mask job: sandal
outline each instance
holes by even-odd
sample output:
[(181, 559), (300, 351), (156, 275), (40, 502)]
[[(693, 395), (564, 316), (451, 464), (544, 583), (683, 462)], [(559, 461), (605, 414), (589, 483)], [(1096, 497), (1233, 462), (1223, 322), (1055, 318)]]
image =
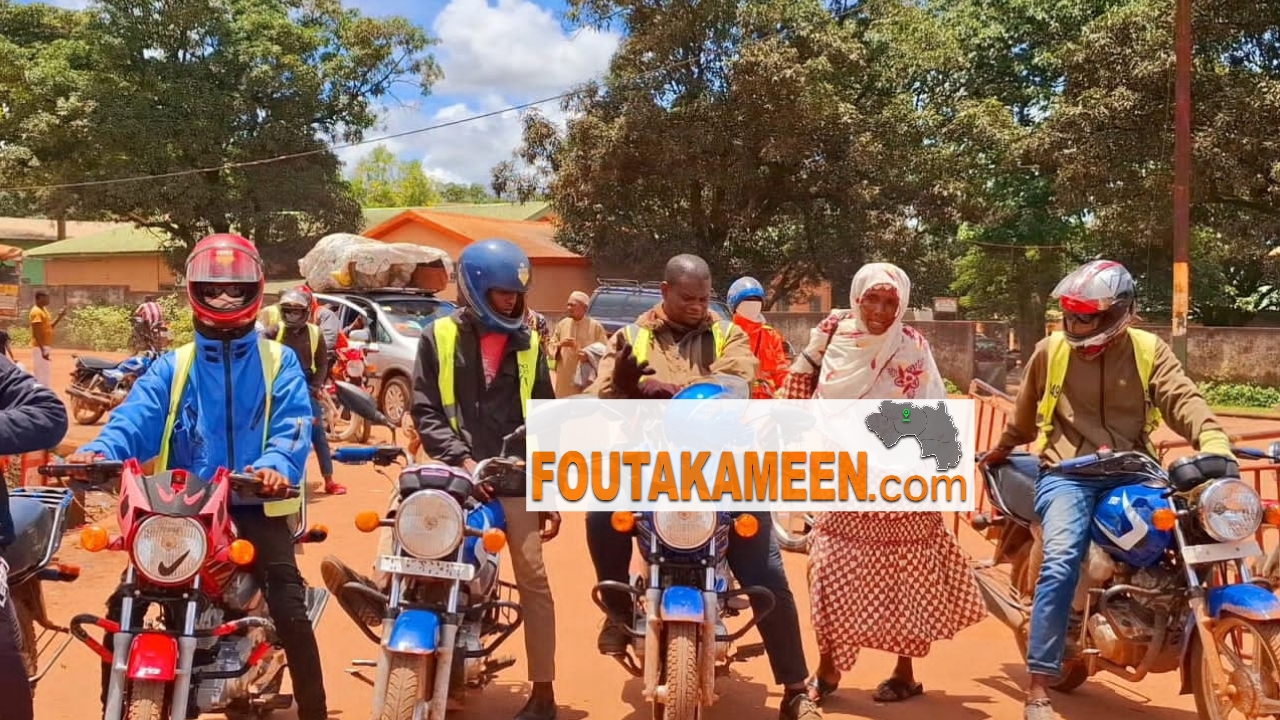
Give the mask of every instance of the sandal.
[(827, 697), (835, 692), (839, 687), (838, 682), (834, 683), (824, 680), (816, 674), (806, 682), (806, 688), (810, 698), (815, 704), (819, 704)]
[(1058, 716), (1051, 706), (1051, 701), (1047, 698), (1027, 701), (1024, 708), (1024, 720), (1057, 720)]
[(873, 699), (878, 702), (899, 702), (922, 694), (924, 690), (922, 683), (910, 683), (898, 677), (892, 677), (878, 684)]

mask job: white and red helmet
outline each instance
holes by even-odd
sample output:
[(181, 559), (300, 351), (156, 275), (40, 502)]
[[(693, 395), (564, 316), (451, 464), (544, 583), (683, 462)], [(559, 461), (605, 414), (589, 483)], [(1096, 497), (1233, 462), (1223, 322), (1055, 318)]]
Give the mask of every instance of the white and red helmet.
[[(255, 245), (246, 238), (232, 234), (215, 234), (200, 240), (194, 247), (187, 261), (185, 273), (188, 300), (196, 321), (205, 326), (221, 330), (231, 330), (253, 324), (260, 309), (265, 289), (265, 277), (261, 259)], [(245, 298), (244, 302), (229, 308), (211, 302), (224, 293), (233, 298)]]
[(1136, 290), (1133, 278), (1124, 266), (1115, 261), (1095, 260), (1082, 265), (1062, 279), (1055, 288), (1051, 297), (1057, 300), (1063, 313), (1064, 335), (1070, 345), (1089, 354), (1098, 353), (1129, 328), (1136, 311)]

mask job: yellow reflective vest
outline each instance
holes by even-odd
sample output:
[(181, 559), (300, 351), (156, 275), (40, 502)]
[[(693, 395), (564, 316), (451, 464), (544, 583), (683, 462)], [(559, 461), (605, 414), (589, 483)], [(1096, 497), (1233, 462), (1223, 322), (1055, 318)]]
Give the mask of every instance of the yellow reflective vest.
[[(455, 365), (458, 330), (457, 321), (452, 317), (441, 317), (431, 323), (439, 363), (438, 384), (445, 415), (455, 433), (460, 432), (460, 415), (455, 389)], [(536, 378), (536, 366), (541, 340), (540, 334), (531, 329), (530, 344), (528, 348), (517, 352), (517, 358), (522, 414), (526, 416)]]

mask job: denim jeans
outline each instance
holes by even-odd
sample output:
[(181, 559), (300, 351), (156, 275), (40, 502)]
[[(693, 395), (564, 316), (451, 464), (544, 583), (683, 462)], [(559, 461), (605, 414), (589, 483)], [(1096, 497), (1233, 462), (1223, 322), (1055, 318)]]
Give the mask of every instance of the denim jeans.
[(1061, 673), (1072, 603), (1090, 541), (1090, 529), (1095, 507), (1100, 497), (1112, 488), (1140, 481), (1141, 478), (1123, 478), (1114, 480), (1086, 479), (1045, 473), (1036, 483), (1035, 510), (1040, 519), (1043, 536), (1043, 559), (1034, 593), (1026, 664), (1030, 672), (1055, 677)]
[[(776, 684), (787, 685), (804, 682), (808, 675), (795, 600), (787, 579), (780, 549), (773, 533), (770, 513), (752, 513), (759, 522), (758, 533), (749, 539), (730, 533), (727, 554), (727, 563), (741, 587), (759, 586), (769, 589), (775, 597), (775, 607), (758, 625)], [(598, 581), (613, 580), (627, 584), (634, 543), (632, 536), (619, 533), (611, 527), (611, 512), (587, 512), (587, 536), (588, 546)], [(630, 618), (632, 607), (630, 596), (620, 592), (604, 592), (602, 599), (619, 618)]]
[(312, 426), (312, 442), (315, 453), (320, 466), (322, 477), (327, 479), (332, 477), (334, 472), (333, 463), (325, 429), (322, 406), (316, 398), (312, 396), (311, 401), (312, 410), (316, 421)]

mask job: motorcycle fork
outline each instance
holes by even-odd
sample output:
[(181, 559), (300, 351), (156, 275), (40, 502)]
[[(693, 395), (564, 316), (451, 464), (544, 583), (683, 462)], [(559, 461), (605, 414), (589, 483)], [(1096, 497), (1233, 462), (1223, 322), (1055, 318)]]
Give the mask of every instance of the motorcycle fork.
[[(717, 699), (715, 692), (717, 646), (716, 638), (719, 609), (718, 596), (714, 590), (716, 586), (716, 564), (714, 563), (705, 570), (703, 597), (704, 616), (699, 653), (699, 665), (701, 684), (702, 705), (709, 706)], [(711, 557), (716, 558), (715, 541), (713, 537), (710, 546)]]
[[(441, 634), (437, 647), (434, 678), (432, 693), (428, 707), (427, 720), (445, 720), (449, 695), (457, 633), (462, 617), (458, 610), (461, 581), (453, 580), (447, 601), (446, 612), (442, 615)], [(462, 563), (465, 543), (461, 543), (453, 561)]]
[[(1212, 684), (1219, 698), (1229, 698), (1227, 691), (1229, 686), (1227, 677), (1217, 652), (1217, 642), (1213, 632), (1215, 621), (1208, 611), (1206, 592), (1202, 586), (1198, 573), (1192, 565), (1186, 563), (1184, 558), (1183, 567), (1187, 580), (1189, 593), (1188, 604), (1194, 619), (1196, 631), (1204, 653), (1212, 654), (1213, 660), (1207, 663)], [(1173, 530), (1178, 551), (1181, 556), (1186, 545), (1185, 538), (1180, 525), (1175, 524)], [(1242, 573), (1247, 572), (1242, 563), (1241, 568)]]
[[(178, 654), (174, 679), (171, 684), (170, 720), (185, 720), (191, 685), (191, 672), (196, 642), (194, 635), (197, 611), (196, 598), (201, 584), (198, 575), (188, 593), (184, 617), (182, 634), (177, 638)], [(120, 615), (122, 631), (114, 634), (112, 646), (113, 656), (104, 720), (123, 720), (126, 674), (135, 633), (123, 632), (124, 627), (132, 625), (134, 602), (132, 595), (126, 595), (122, 598)], [(126, 571), (124, 584), (131, 587), (136, 581), (136, 572), (131, 565)]]
[[(661, 593), (662, 595), (660, 566), (657, 562), (648, 564), (649, 580), (645, 595), (645, 639), (642, 662), (643, 672), (643, 697), (650, 702), (658, 700), (659, 679), (661, 675), (661, 663), (665, 660), (660, 643), (663, 634), (660, 613)], [(650, 538), (650, 556), (655, 558), (658, 548), (657, 535), (655, 531)]]

